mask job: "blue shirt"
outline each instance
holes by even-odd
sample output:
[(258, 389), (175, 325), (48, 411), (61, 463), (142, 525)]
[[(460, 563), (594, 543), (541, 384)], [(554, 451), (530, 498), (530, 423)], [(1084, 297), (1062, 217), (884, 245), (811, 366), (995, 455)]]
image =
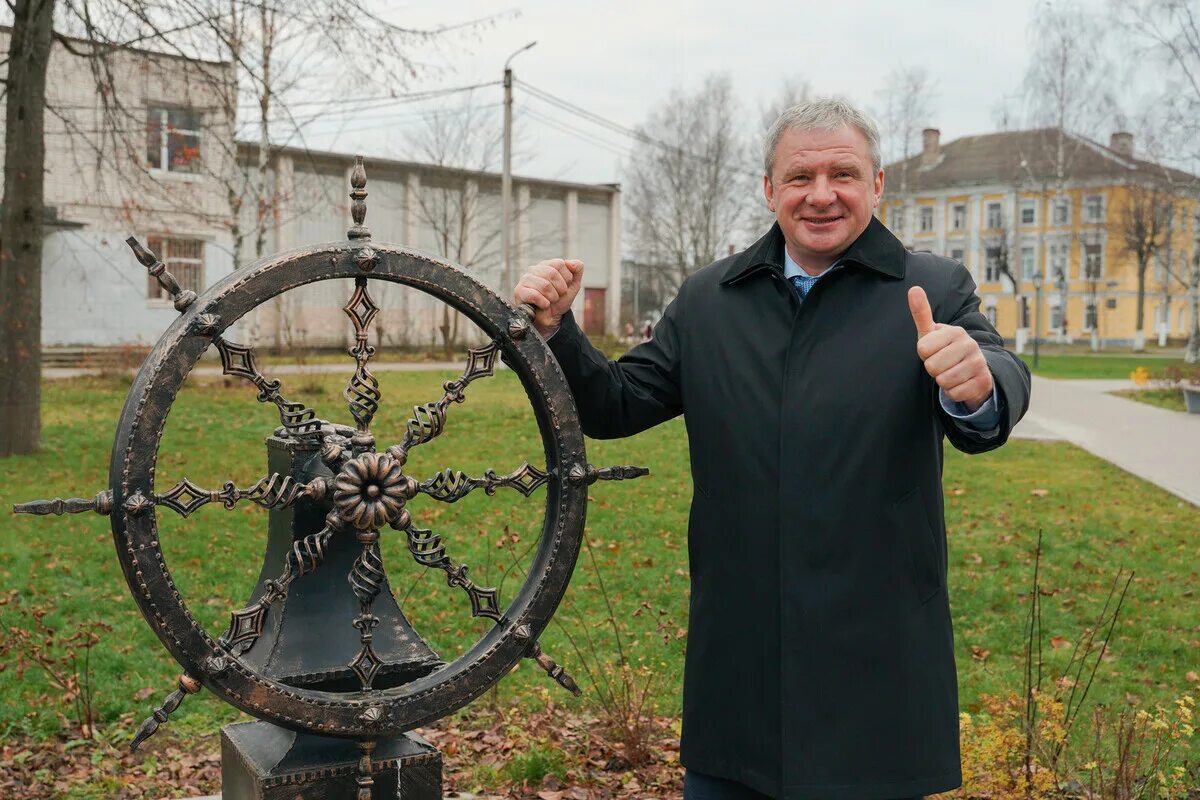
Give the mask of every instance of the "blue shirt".
[[(971, 412), (965, 404), (951, 400), (943, 390), (939, 388), (939, 398), (942, 408), (948, 416), (974, 431), (986, 437), (994, 436), (998, 432), (1000, 417), (997, 395), (994, 385), (992, 395), (975, 412)], [(813, 284), (831, 271), (840, 267), (840, 262), (836, 262), (816, 276), (811, 276), (798, 265), (784, 247), (784, 276), (791, 282), (794, 277), (811, 280)]]

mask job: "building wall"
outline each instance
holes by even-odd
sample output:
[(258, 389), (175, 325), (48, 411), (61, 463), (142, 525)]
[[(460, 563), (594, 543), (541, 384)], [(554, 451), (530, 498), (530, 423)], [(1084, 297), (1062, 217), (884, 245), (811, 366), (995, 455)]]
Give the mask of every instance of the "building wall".
[[(951, 189), (903, 198), (885, 199), (878, 212), (881, 218), (909, 247), (952, 257), (961, 251), (963, 261), (976, 281), (983, 311), (994, 315), (999, 332), (1011, 341), (1022, 327), (1030, 337), (1039, 323), (1038, 335), (1044, 339), (1072, 341), (1091, 338), (1086, 311), (1092, 302), (1096, 307), (1096, 326), (1102, 341), (1117, 344), (1132, 343), (1136, 326), (1137, 296), (1137, 259), (1128, 251), (1123, 233), (1123, 209), (1130, 196), (1126, 186), (1109, 183), (1073, 184), (1064, 191), (1019, 191), (1010, 187), (991, 186)], [(1143, 330), (1148, 342), (1158, 340), (1159, 322), (1165, 318), (1165, 336), (1174, 341), (1185, 337), (1192, 326), (1188, 289), (1152, 262), (1146, 272)], [(1169, 253), (1175, 272), (1185, 278), (1197, 245), (1197, 201), (1183, 192), (1175, 198), (1176, 207), (1169, 237), (1164, 240), (1163, 254)], [(1008, 250), (1011, 270), (1018, 279), (1017, 286), (988, 269), (988, 248), (1004, 245)], [(1102, 255), (1099, 279), (1089, 281), (1084, 265), (1087, 246), (1098, 247)], [(1103, 212), (1100, 223), (1085, 218), (1085, 203), (1088, 197), (1101, 197)], [(1055, 281), (1057, 260), (1052, 257), (1056, 248), (1065, 250), (1066, 281)], [(1054, 218), (1055, 201), (1066, 199), (1070, 213), (1064, 222)], [(988, 205), (999, 204), (1002, 214), (1000, 226), (989, 225)], [(966, 206), (965, 227), (955, 230), (955, 205)], [(933, 208), (933, 226), (922, 230), (922, 208)], [(1038, 271), (1044, 276), (1038, 317), (1039, 296), (1031, 277)], [(1023, 297), (1028, 311), (1027, 325), (1022, 325), (1018, 309)], [(1022, 207), (1033, 208), (1033, 223), (1022, 222)], [(1065, 310), (1065, 327), (1057, 327), (1059, 309)]]
[[(56, 41), (51, 51), (47, 80), (45, 197), (59, 218), (78, 227), (48, 229), (43, 256), (43, 344), (107, 346), (128, 343), (149, 344), (157, 340), (177, 312), (148, 293), (146, 270), (134, 259), (124, 240), (132, 234), (145, 244), (150, 237), (182, 237), (200, 242), (204, 255), (203, 284), (209, 284), (231, 271), (227, 183), (234, 173), (232, 120), (221, 110), (221, 89), (233, 76), (228, 66), (127, 49), (111, 51), (107, 58), (113, 77), (109, 100), (112, 114), (106, 114), (88, 59), (75, 57)], [(152, 169), (147, 156), (147, 111), (150, 107), (191, 108), (199, 112), (200, 165), (194, 174)], [(10, 30), (0, 28), (0, 48), (7, 50)], [(0, 103), (0, 120), (6, 111)]]
[[(375, 240), (412, 247), (458, 265), (498, 292), (503, 283), (498, 176), (367, 158), (367, 225)], [(513, 270), (517, 278), (531, 262), (554, 257), (583, 258), (587, 264), (585, 287), (606, 290), (606, 331), (614, 331), (620, 296), (611, 286), (620, 279), (619, 264), (614, 267), (619, 251), (619, 193), (615, 189), (519, 179), (514, 180)], [(285, 151), (276, 160), (279, 190), (269, 239), (280, 250), (345, 239), (350, 220), (349, 181), (350, 155), (321, 154), (318, 158)], [(325, 282), (293, 291), (257, 312), (251, 328), (257, 342), (281, 346), (334, 347), (350, 345), (352, 328), (342, 309), (354, 286)], [(375, 301), (383, 309), (375, 321), (384, 347), (441, 348), (446, 328), (457, 344), (479, 344), (485, 340), (481, 331), (431, 296), (412, 288), (374, 280), (369, 287)], [(583, 292), (575, 308), (582, 320)]]

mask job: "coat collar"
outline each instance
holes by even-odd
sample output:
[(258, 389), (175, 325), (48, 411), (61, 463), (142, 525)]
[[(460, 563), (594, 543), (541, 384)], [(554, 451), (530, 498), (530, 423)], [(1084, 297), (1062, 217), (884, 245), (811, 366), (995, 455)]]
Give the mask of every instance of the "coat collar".
[[(851, 262), (895, 278), (903, 278), (905, 273), (905, 250), (901, 242), (876, 218), (872, 217), (866, 229), (837, 261), (841, 263)], [(732, 285), (766, 269), (775, 269), (782, 273), (784, 260), (784, 237), (777, 221), (766, 234), (747, 249), (736, 255), (729, 264), (721, 281), (721, 285)]]

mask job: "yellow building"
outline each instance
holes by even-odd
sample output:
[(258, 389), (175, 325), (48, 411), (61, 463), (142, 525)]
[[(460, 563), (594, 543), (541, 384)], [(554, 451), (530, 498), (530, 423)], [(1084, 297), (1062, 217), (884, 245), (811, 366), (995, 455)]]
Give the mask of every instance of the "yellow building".
[[(926, 129), (922, 153), (885, 167), (886, 185), (878, 216), (912, 249), (930, 251), (962, 261), (974, 275), (984, 311), (1002, 334), (1022, 350), (1036, 329), (1043, 342), (1091, 341), (1093, 345), (1183, 344), (1195, 323), (1192, 308), (1194, 257), (1197, 246), (1199, 177), (1136, 158), (1132, 134), (1114, 133), (1108, 147), (1056, 129), (1004, 132), (966, 137), (941, 145), (937, 129)], [(1145, 265), (1142, 338), (1136, 328), (1139, 250)]]

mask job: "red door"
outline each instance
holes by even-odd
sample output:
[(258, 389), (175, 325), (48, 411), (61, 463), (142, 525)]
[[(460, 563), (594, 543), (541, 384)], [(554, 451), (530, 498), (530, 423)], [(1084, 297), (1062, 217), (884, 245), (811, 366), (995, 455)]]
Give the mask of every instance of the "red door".
[(605, 330), (606, 288), (584, 288), (584, 332), (590, 336), (602, 336)]

